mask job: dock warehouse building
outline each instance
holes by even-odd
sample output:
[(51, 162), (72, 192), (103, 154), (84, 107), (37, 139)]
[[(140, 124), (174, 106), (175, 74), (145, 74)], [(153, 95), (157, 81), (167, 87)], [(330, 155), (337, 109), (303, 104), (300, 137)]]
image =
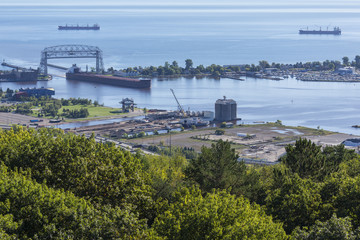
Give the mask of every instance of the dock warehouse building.
[(46, 88), (42, 87), (40, 88), (29, 88), (24, 89), (22, 88), (18, 90), (20, 91), (15, 94), (16, 99), (22, 96), (27, 97), (35, 96), (36, 97), (47, 96), (51, 97), (49, 96), (55, 95), (55, 91), (54, 88)]

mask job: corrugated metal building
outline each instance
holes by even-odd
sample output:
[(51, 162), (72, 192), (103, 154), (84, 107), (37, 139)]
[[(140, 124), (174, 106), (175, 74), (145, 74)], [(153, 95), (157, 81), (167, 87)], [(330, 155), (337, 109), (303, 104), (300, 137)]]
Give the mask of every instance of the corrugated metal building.
[(49, 96), (55, 95), (55, 91), (54, 88), (46, 88), (43, 87), (39, 88), (29, 88), (25, 89), (21, 88), (17, 94), (20, 96), (25, 96), (29, 97), (34, 96), (36, 97), (47, 96), (51, 97)]

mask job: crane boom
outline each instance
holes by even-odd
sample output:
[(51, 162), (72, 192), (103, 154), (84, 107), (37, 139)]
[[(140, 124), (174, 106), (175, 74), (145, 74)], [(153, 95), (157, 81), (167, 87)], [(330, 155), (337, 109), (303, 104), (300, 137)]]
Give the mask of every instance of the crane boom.
[(173, 89), (170, 89), (178, 105), (178, 110), (183, 113), (184, 113), (184, 111), (177, 98), (175, 94)]

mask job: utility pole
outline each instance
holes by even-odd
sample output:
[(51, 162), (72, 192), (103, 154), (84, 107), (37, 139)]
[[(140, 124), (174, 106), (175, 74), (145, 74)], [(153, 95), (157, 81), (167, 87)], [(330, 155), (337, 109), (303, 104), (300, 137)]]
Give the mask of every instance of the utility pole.
[(170, 155), (171, 157), (171, 152), (172, 154), (171, 149), (171, 129), (169, 130), (170, 136)]

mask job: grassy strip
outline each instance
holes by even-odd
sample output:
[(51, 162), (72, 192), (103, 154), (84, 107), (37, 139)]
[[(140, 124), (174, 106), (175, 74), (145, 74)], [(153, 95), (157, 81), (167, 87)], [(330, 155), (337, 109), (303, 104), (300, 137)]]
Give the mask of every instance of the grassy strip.
[(123, 115), (127, 113), (118, 113), (120, 112), (114, 113), (110, 113), (113, 111), (121, 111), (121, 109), (119, 108), (113, 108), (100, 106), (94, 107), (96, 106), (75, 105), (70, 105), (72, 106), (63, 106), (63, 107), (59, 109), (59, 114), (61, 114), (63, 113), (63, 109), (76, 110), (81, 110), (79, 109), (84, 108), (88, 109), (89, 113), (89, 114), (88, 118), (95, 117), (104, 117), (118, 115)]
[[(100, 106), (94, 107), (96, 106), (80, 105), (71, 105), (69, 106), (63, 106), (63, 107), (59, 109), (58, 113), (61, 114), (63, 113), (63, 109), (75, 110), (79, 110), (82, 108), (87, 108), (89, 112), (89, 117), (85, 118), (78, 119), (79, 121), (90, 118), (99, 117), (104, 117), (120, 115), (124, 115), (127, 113), (120, 113), (121, 109), (122, 108), (115, 108)], [(37, 118), (40, 108), (35, 108), (37, 109), (33, 109), (33, 114), (30, 115)], [(43, 118), (53, 119), (55, 117), (49, 116), (45, 117), (44, 115)], [(77, 120), (75, 119), (70, 119), (73, 120)], [(113, 112), (115, 113), (110, 113)]]

